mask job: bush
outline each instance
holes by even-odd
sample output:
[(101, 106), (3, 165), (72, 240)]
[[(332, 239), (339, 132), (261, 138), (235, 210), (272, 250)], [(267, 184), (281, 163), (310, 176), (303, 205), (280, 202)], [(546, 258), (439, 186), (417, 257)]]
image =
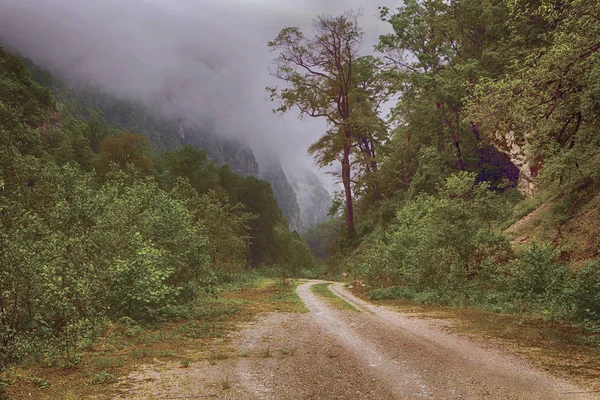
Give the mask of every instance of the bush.
[(415, 294), (414, 290), (408, 287), (394, 286), (395, 287), (375, 289), (370, 292), (369, 297), (373, 300), (411, 300), (415, 298)]
[(505, 238), (492, 230), (492, 223), (502, 217), (502, 203), (486, 184), (475, 184), (475, 174), (461, 173), (450, 177), (438, 190), (438, 195), (423, 195), (407, 203), (398, 211), (396, 221), (384, 239), (365, 244), (353, 264), (356, 272), (372, 286), (384, 286), (403, 285), (409, 287), (417, 293), (429, 293), (423, 301), (430, 301), (434, 298), (447, 303), (453, 303), (455, 293), (459, 302), (463, 304), (465, 295), (470, 289), (469, 279), (478, 272), (486, 258), (508, 255), (510, 247)]
[(542, 245), (534, 243), (523, 255), (509, 263), (506, 269), (508, 290), (514, 298), (521, 301), (536, 302), (549, 302), (562, 296), (562, 293), (569, 271), (568, 267), (562, 263), (554, 262), (555, 252), (554, 247), (548, 244)]
[(381, 238), (366, 240), (348, 259), (355, 274), (371, 287), (370, 298), (376, 300), (391, 299), (408, 300), (420, 303), (448, 304), (457, 306), (472, 305), (503, 312), (533, 313), (549, 319), (578, 321), (590, 329), (600, 329), (600, 258), (590, 262), (579, 272), (572, 271), (565, 263), (558, 261), (557, 250), (550, 244), (533, 244), (520, 255), (515, 255), (507, 238), (492, 227), (506, 215), (504, 201), (482, 184), (476, 185), (471, 174), (464, 173), (452, 176), (439, 188), (437, 195), (423, 195), (405, 203), (397, 213), (396, 221)]
[(572, 287), (572, 296), (574, 308), (574, 315), (577, 320), (583, 322), (593, 322), (596, 324), (600, 323), (600, 257), (587, 263), (582, 270), (578, 272)]

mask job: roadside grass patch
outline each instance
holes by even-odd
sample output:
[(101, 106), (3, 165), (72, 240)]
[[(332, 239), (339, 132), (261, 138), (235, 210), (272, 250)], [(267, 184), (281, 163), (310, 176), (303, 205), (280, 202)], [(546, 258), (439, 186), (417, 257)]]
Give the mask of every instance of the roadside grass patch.
[(110, 357), (100, 356), (91, 360), (91, 364), (92, 368), (96, 370), (105, 370), (111, 368), (119, 368), (124, 366), (125, 362), (123, 358), (117, 357)]
[(228, 299), (241, 300), (245, 303), (239, 313), (245, 314), (250, 318), (260, 312), (270, 312), (277, 311), (295, 313), (301, 313), (308, 312), (304, 304), (297, 294), (295, 290), (300, 282), (296, 280), (287, 280), (285, 284), (278, 280), (271, 279), (267, 281), (261, 280), (261, 285), (248, 290), (232, 291), (223, 295)]
[(341, 310), (359, 312), (355, 307), (336, 295), (331, 291), (329, 287), (332, 283), (322, 283), (311, 286), (311, 289), (313, 293), (320, 297), (327, 299), (330, 304)]
[(107, 371), (108, 370), (104, 370), (100, 373), (95, 375), (91, 381), (92, 385), (102, 385), (112, 383), (116, 381), (116, 377), (112, 374)]
[(48, 388), (52, 386), (50, 382), (48, 380), (36, 377), (33, 377), (31, 383), (34, 385), (40, 388), (44, 389)]
[[(294, 291), (300, 281), (274, 278), (253, 277), (251, 281), (235, 282), (219, 288), (217, 299), (208, 295), (185, 305), (172, 307), (169, 320), (151, 325), (143, 325), (127, 317), (106, 324), (99, 338), (84, 342), (79, 349), (82, 357), (76, 365), (68, 365), (62, 361), (61, 355), (43, 355), (39, 357), (26, 359), (22, 364), (9, 366), (6, 370), (0, 372), (0, 396), (5, 395), (15, 399), (32, 398), (43, 400), (93, 398), (113, 398), (117, 390), (113, 384), (145, 363), (152, 363), (156, 360), (165, 361), (174, 361), (184, 368), (192, 363), (205, 360), (212, 364), (235, 355), (228, 347), (228, 333), (236, 330), (238, 324), (253, 319), (258, 313), (275, 311), (288, 312), (308, 312)], [(33, 384), (33, 378), (38, 378), (41, 384)], [(242, 351), (239, 356), (244, 357), (249, 354)], [(51, 386), (44, 385), (44, 381), (51, 382)]]
[(176, 332), (187, 338), (195, 339), (214, 338), (222, 337), (224, 334), (224, 327), (222, 324), (218, 324), (214, 322), (209, 322), (191, 321), (179, 327)]
[(229, 380), (229, 376), (228, 375), (222, 380), (221, 385), (221, 386), (223, 390), (227, 390), (231, 388), (231, 384)]

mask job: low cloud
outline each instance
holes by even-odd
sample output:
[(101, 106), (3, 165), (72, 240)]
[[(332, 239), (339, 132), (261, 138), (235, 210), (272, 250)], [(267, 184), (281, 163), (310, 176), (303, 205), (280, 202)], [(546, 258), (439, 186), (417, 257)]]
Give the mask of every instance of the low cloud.
[[(315, 16), (322, 13), (338, 14), (350, 9), (361, 9), (360, 1), (346, 0), (327, 1), (255, 0), (126, 0), (3, 0), (0, 6), (0, 41), (18, 50), (36, 62), (78, 83), (93, 83), (118, 96), (158, 106), (165, 112), (191, 122), (211, 123), (218, 134), (239, 138), (258, 152), (277, 152), (288, 170), (310, 163), (305, 149), (325, 130), (322, 121), (299, 121), (292, 115), (282, 117), (273, 115), (270, 110), (272, 105), (266, 102), (265, 86), (274, 83), (266, 69), (275, 55), (269, 53), (265, 42), (274, 38), (283, 26), (296, 25), (306, 29)], [(376, 19), (377, 7), (369, 5), (363, 9), (361, 25), (366, 32), (365, 51), (370, 52), (377, 37), (385, 27)], [(392, 5), (397, 3), (383, 0), (381, 5)]]

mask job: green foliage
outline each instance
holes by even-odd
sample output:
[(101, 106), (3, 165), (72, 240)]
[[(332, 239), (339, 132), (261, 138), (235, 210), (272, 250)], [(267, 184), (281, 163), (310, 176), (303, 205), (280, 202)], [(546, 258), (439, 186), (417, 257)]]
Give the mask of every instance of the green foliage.
[(504, 312), (533, 313), (549, 319), (566, 320), (584, 324), (588, 329), (596, 330), (600, 319), (600, 304), (597, 293), (600, 282), (599, 265), (597, 260), (589, 262), (578, 272), (572, 270), (558, 258), (559, 252), (550, 244), (534, 244), (516, 255), (505, 237), (493, 228), (503, 218), (501, 196), (489, 191), (486, 184), (474, 184), (474, 174), (463, 173), (449, 177), (434, 196), (423, 195), (406, 203), (398, 212), (397, 219), (382, 239), (364, 242), (358, 250), (351, 265), (355, 273), (368, 283), (371, 288), (370, 297), (376, 300), (395, 299), (419, 302), (459, 305), (472, 305)]
[(417, 296), (413, 289), (409, 287), (397, 286), (393, 286), (388, 288), (380, 288), (374, 289), (369, 293), (369, 297), (374, 300), (412, 300)]
[(232, 278), (246, 268), (250, 257), (254, 264), (279, 262), (291, 271), (312, 267), (314, 261), (302, 239), (289, 231), (267, 183), (254, 178), (239, 176), (206, 160), (206, 153), (189, 148), (159, 156), (152, 153), (147, 140), (139, 134), (104, 130), (94, 119), (86, 123), (68, 113), (62, 105), (56, 105), (48, 91), (40, 87), (18, 59), (0, 50), (0, 217), (0, 366), (29, 357), (48, 365), (76, 365), (79, 361), (79, 348), (94, 341), (111, 319), (123, 337), (139, 335), (139, 324), (202, 313), (202, 306), (189, 306), (202, 295), (217, 294), (216, 286)]
[(584, 321), (589, 321), (594, 323), (600, 327), (600, 257), (594, 260), (587, 262), (585, 266), (579, 271), (573, 284), (573, 292), (574, 312), (577, 319)]
[(39, 378), (36, 377), (32, 378), (32, 384), (33, 384), (43, 389), (48, 388), (51, 386), (51, 383), (47, 380), (40, 378)]
[(577, 180), (582, 176), (597, 177), (600, 144), (597, 133), (599, 125), (597, 109), (600, 103), (593, 93), (597, 93), (600, 70), (598, 62), (600, 55), (600, 25), (597, 18), (599, 7), (597, 3), (583, 0), (575, 0), (559, 6), (544, 0), (535, 5), (520, 1), (508, 3), (512, 22), (511, 31), (516, 33), (525, 23), (539, 28), (538, 40), (543, 43), (537, 46), (527, 55), (507, 53), (511, 68), (505, 74), (488, 78), (482, 77), (474, 87), (468, 108), (471, 118), (481, 124), (488, 137), (505, 149), (513, 145), (505, 140), (508, 135), (500, 134), (510, 132), (512, 141), (522, 149), (521, 153), (530, 164), (541, 170), (541, 176), (545, 182), (561, 182)]
[(116, 381), (116, 377), (108, 372), (107, 370), (103, 370), (101, 373), (97, 374), (92, 378), (91, 383), (94, 385), (98, 385), (112, 383)]
[[(600, 159), (598, 86), (600, 46), (599, 2), (576, 0), (558, 4), (552, 1), (406, 0), (395, 10), (381, 7), (381, 18), (392, 29), (380, 38), (377, 49), (385, 53), (388, 64), (375, 67), (402, 96), (391, 107), (389, 138), (378, 146), (378, 168), (368, 180), (374, 190), (357, 193), (357, 237), (352, 243), (340, 241), (329, 254), (333, 272), (347, 270), (368, 283), (372, 298), (405, 300), (460, 305), (474, 305), (500, 311), (534, 313), (547, 318), (573, 321), (597, 329), (599, 314), (597, 297), (598, 263), (590, 261), (577, 271), (582, 262), (573, 255), (569, 266), (568, 231), (564, 226), (595, 194)], [(558, 231), (555, 243), (520, 246), (515, 251), (502, 231), (548, 201), (557, 203), (547, 221), (548, 231)], [(305, 236), (311, 247), (319, 248), (324, 232), (314, 231)], [(595, 252), (594, 238), (587, 245), (586, 257)], [(319, 149), (335, 143), (325, 138)]]
[(501, 203), (497, 201), (497, 196), (490, 192), (485, 184), (474, 184), (474, 174), (464, 173), (450, 176), (439, 189), (437, 196), (423, 195), (407, 203), (399, 210), (396, 222), (384, 239), (370, 244), (367, 250), (360, 255), (360, 260), (357, 264), (358, 271), (368, 279), (375, 278), (386, 286), (402, 282), (420, 291), (426, 291), (436, 286), (444, 290), (463, 290), (456, 287), (463, 279), (479, 270), (483, 261), (488, 255), (506, 252), (508, 245), (504, 239), (495, 236), (492, 230), (492, 223), (502, 217)]

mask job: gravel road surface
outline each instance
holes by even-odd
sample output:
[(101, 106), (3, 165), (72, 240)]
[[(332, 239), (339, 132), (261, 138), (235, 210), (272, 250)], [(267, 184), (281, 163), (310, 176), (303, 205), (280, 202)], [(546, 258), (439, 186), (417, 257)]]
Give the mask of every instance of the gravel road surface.
[[(354, 296), (340, 284), (333, 284), (330, 288), (337, 295), (357, 308), (358, 312), (341, 310), (329, 304), (328, 300), (315, 295), (309, 287), (322, 281), (310, 281), (299, 286), (297, 292), (311, 312), (304, 314), (271, 313), (250, 324), (245, 324), (231, 344), (240, 351), (240, 357), (224, 361), (217, 366), (198, 362), (184, 370), (168, 365), (162, 366), (162, 372), (157, 372), (155, 367), (139, 372), (136, 378), (140, 384), (127, 398), (188, 399), (205, 398), (246, 399), (443, 399), (535, 399), (544, 400), (597, 399), (596, 395), (533, 368), (523, 361), (496, 348), (483, 346), (464, 337), (444, 331), (445, 321), (410, 317), (383, 306), (372, 305)], [(149, 375), (153, 378), (151, 385), (146, 384)], [(224, 376), (228, 382), (223, 389)]]

